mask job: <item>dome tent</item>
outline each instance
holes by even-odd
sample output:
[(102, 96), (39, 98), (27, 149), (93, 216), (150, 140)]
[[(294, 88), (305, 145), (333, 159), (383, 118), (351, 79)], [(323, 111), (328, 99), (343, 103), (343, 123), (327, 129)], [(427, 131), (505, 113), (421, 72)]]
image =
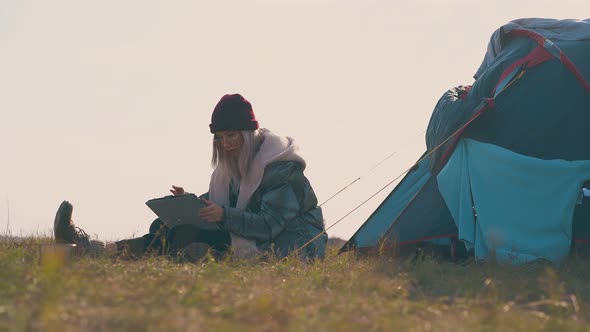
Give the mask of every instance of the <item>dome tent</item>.
[(590, 185), (590, 85), (586, 78), (590, 76), (590, 20), (519, 19), (508, 23), (493, 33), (483, 63), (477, 72), (472, 86), (454, 88), (444, 94), (435, 107), (426, 132), (427, 150), (423, 156), (343, 247), (340, 252), (354, 249), (361, 251), (414, 251), (416, 247), (436, 247), (454, 257), (472, 254), (481, 259), (487, 259), (491, 255), (504, 262), (521, 263), (541, 258), (557, 262), (568, 255), (572, 245), (579, 247), (590, 242), (590, 197), (581, 196), (583, 185)]

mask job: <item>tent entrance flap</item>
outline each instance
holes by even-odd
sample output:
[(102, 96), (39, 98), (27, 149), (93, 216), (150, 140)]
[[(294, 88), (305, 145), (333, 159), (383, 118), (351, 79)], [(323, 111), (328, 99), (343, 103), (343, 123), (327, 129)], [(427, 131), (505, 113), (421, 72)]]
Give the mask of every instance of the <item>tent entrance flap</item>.
[[(563, 160), (545, 160), (522, 155), (492, 144), (483, 143), (469, 139), (462, 139), (448, 162), (438, 175), (439, 189), (459, 229), (459, 239), (464, 240), (468, 248), (474, 248), (476, 257), (482, 259), (487, 259), (492, 251), (498, 260), (509, 263), (521, 263), (541, 258), (557, 262), (568, 255), (572, 239), (572, 223), (575, 206), (583, 184), (590, 175), (590, 160), (569, 161)], [(476, 219), (473, 214), (473, 207), (478, 215)]]

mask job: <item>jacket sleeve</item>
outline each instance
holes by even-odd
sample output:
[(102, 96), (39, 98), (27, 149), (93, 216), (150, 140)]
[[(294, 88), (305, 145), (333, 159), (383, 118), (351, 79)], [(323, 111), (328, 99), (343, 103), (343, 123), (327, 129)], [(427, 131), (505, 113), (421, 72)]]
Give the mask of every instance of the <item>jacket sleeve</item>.
[(264, 242), (271, 242), (283, 231), (289, 221), (293, 219), (299, 214), (300, 206), (295, 193), (291, 185), (287, 182), (280, 182), (268, 189), (262, 194), (261, 199), (260, 211), (255, 213), (243, 211), (235, 208), (228, 207), (224, 207), (225, 217), (220, 226), (224, 229), (243, 237)]

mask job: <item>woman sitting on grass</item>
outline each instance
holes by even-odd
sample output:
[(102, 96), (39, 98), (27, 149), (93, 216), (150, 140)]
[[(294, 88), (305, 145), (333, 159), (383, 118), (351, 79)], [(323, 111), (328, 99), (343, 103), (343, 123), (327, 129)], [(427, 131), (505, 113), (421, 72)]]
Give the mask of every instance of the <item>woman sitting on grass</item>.
[[(186, 224), (169, 229), (157, 218), (152, 224), (149, 233), (140, 238), (125, 240), (117, 242), (117, 251), (127, 250), (136, 255), (141, 255), (151, 248), (157, 252), (175, 254), (182, 253), (191, 260), (198, 260), (211, 248), (216, 255), (224, 255), (229, 249), (235, 257), (244, 258), (270, 253), (282, 258), (316, 238), (298, 253), (304, 258), (320, 258), (324, 256), (327, 237), (324, 230), (323, 216), (314, 192), (308, 180), (303, 174), (306, 164), (292, 138), (279, 136), (259, 126), (250, 103), (239, 94), (224, 95), (214, 109), (209, 130), (214, 134), (212, 163), (214, 170), (210, 180), (209, 192), (201, 197), (206, 206), (200, 210), (200, 217), (208, 222), (218, 224), (220, 231), (203, 230)], [(54, 227), (56, 242), (75, 243), (83, 247), (90, 247), (89, 237), (71, 221), (72, 205), (65, 200), (57, 211)], [(182, 187), (173, 186), (171, 192), (175, 195), (187, 194)], [(168, 248), (162, 248), (163, 238)]]

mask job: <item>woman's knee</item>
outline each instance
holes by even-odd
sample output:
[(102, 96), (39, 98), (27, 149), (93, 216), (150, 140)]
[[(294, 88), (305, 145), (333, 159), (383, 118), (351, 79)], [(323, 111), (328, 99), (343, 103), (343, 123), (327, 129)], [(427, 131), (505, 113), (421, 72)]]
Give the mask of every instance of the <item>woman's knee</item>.
[(160, 218), (156, 218), (151, 224), (149, 228), (149, 233), (152, 234), (156, 234), (162, 227), (166, 227), (162, 220)]

